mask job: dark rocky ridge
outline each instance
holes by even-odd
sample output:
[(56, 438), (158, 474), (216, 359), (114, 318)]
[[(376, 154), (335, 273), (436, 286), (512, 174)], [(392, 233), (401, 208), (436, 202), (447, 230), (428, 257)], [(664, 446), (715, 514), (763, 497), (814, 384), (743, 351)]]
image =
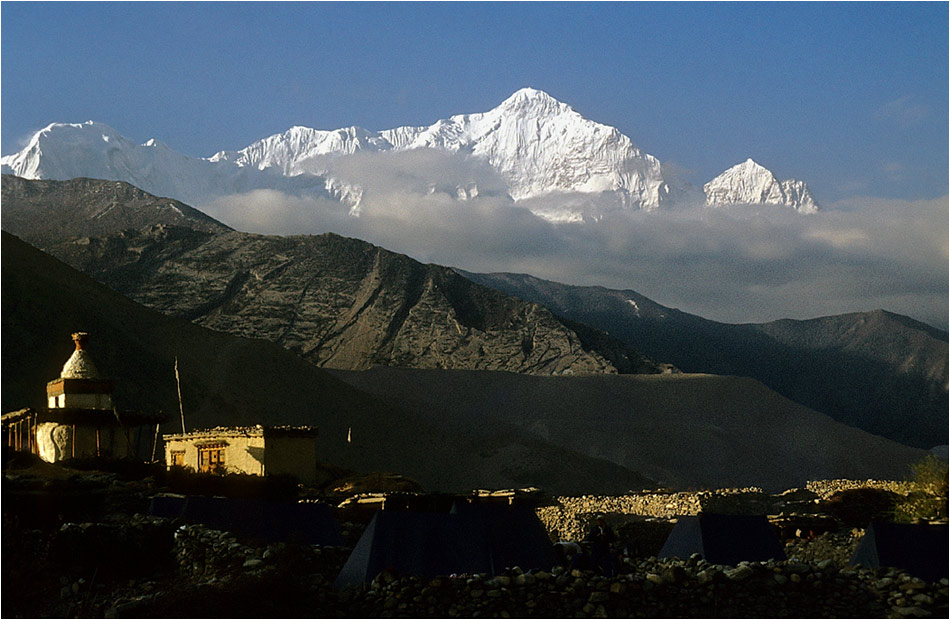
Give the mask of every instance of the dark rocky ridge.
[(208, 232), (224, 232), (230, 228), (199, 211), (176, 200), (154, 196), (126, 183), (80, 178), (64, 181), (28, 180), (10, 175), (2, 175), (3, 229), (12, 232), (31, 244), (44, 243), (57, 243), (78, 237), (96, 236), (120, 230), (137, 229), (156, 224), (186, 226), (192, 229)]
[[(316, 365), (348, 369), (362, 369), (380, 365), (427, 368), (454, 368), (500, 370), (532, 374), (651, 373), (669, 370), (614, 339), (582, 325), (569, 326), (540, 305), (524, 302), (467, 280), (450, 269), (422, 263), (361, 241), (332, 235), (282, 237), (246, 234), (211, 225), (193, 212), (170, 223), (160, 216), (149, 222), (148, 209), (131, 202), (126, 210), (141, 217), (114, 219), (112, 229), (101, 223), (88, 235), (90, 228), (76, 225), (77, 237), (69, 239), (37, 222), (50, 209), (63, 221), (89, 210), (75, 206), (99, 201), (97, 195), (114, 190), (114, 182), (31, 182), (4, 177), (4, 200), (19, 216), (3, 223), (6, 228), (136, 301), (170, 315), (186, 318), (212, 329), (276, 342)], [(142, 193), (126, 185), (127, 194), (139, 198)]]
[(600, 329), (651, 357), (669, 362), (683, 371), (754, 377), (784, 396), (850, 425), (917, 447), (928, 448), (948, 442), (948, 333), (909, 318), (880, 310), (803, 320), (783, 320), (760, 324), (723, 324), (660, 305), (633, 291), (564, 285), (521, 274), (478, 274), (460, 272), (472, 280), (526, 300), (542, 304), (558, 314)]

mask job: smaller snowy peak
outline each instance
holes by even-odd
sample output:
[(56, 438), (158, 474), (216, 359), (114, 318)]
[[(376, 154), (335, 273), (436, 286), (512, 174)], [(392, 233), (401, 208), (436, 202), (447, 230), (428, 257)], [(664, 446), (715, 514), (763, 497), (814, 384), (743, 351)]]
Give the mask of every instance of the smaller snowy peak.
[(818, 206), (804, 182), (791, 179), (780, 182), (771, 171), (749, 158), (745, 161), (727, 170), (703, 186), (707, 206), (713, 207), (734, 204), (764, 204), (786, 206), (802, 213), (813, 213), (818, 211)]

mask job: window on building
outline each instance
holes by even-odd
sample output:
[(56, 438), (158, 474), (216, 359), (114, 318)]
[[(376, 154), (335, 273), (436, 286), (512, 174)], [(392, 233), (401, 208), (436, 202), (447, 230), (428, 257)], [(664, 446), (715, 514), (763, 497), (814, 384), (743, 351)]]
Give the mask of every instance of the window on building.
[(184, 467), (185, 463), (185, 451), (171, 451), (171, 465), (178, 467)]
[(213, 472), (224, 468), (225, 464), (225, 446), (220, 444), (200, 446), (198, 449), (199, 457), (199, 472)]

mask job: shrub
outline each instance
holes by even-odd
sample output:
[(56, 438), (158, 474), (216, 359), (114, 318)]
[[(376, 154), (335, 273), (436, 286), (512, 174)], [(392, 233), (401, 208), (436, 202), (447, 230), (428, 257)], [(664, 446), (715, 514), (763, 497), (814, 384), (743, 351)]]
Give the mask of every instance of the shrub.
[(912, 472), (909, 481), (913, 487), (912, 491), (895, 505), (893, 513), (895, 521), (902, 522), (913, 522), (921, 520), (945, 519), (948, 515), (948, 466), (947, 462), (933, 455), (929, 455), (911, 467)]

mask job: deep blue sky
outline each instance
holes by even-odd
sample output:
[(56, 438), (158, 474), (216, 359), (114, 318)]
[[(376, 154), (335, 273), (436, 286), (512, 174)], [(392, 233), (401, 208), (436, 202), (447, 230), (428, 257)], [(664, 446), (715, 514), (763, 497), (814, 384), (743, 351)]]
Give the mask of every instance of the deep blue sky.
[(946, 195), (948, 178), (948, 3), (528, 3), (524, 4), (408, 3), (1, 3), (2, 33), (2, 154), (14, 153), (32, 132), (52, 122), (101, 121), (140, 143), (152, 137), (194, 157), (237, 148), (296, 124), (325, 129), (356, 125), (375, 130), (410, 124), (428, 124), (452, 114), (487, 111), (521, 86), (539, 87), (590, 119), (618, 127), (645, 151), (679, 166), (693, 183), (700, 184), (750, 156), (782, 177), (806, 180), (821, 203), (859, 195), (913, 199)]

